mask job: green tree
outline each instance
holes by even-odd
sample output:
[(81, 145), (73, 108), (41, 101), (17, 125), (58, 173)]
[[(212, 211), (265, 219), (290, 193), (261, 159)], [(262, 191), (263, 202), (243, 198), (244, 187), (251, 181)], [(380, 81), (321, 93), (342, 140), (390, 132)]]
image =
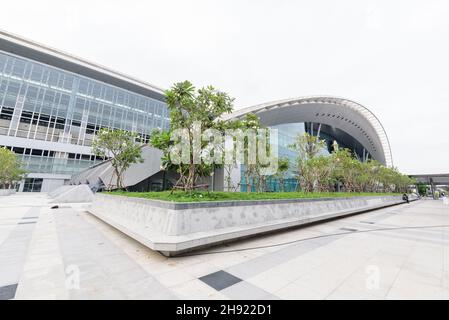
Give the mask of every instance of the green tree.
[(422, 196), (425, 196), (427, 193), (427, 185), (428, 184), (424, 183), (421, 182), (416, 184), (418, 194)]
[(342, 183), (342, 184), (347, 192), (361, 192), (364, 181), (367, 180), (366, 176), (362, 176), (362, 173), (365, 174), (367, 173), (363, 170), (364, 166), (361, 161), (355, 158), (349, 149), (340, 149), (332, 154), (333, 162), (335, 166), (333, 174), (335, 181)]
[(285, 190), (285, 176), (288, 171), (290, 167), (290, 161), (288, 157), (282, 157), (278, 159), (278, 169), (276, 174), (275, 175), (275, 179), (276, 177), (279, 181), (280, 191), (284, 192)]
[(18, 159), (15, 153), (6, 148), (2, 147), (0, 150), (0, 184), (1, 188), (11, 188), (14, 184), (22, 179), (25, 173), (25, 171), (20, 168), (21, 164)]
[(360, 168), (361, 170), (359, 174), (358, 181), (360, 185), (361, 190), (365, 192), (376, 192), (379, 185), (379, 173), (381, 169), (382, 165), (377, 161), (371, 159), (367, 161), (362, 163)]
[[(245, 135), (244, 142), (244, 157), (243, 161), (245, 166), (244, 167), (244, 174), (246, 186), (246, 190), (248, 193), (252, 192), (252, 187), (255, 186), (258, 191), (262, 191), (260, 189), (261, 184), (260, 168), (258, 164), (258, 158), (255, 163), (250, 163), (249, 159), (250, 155), (250, 143), (248, 135)], [(235, 126), (243, 131), (252, 130), (257, 130), (261, 128), (260, 119), (254, 114), (250, 113), (245, 116), (246, 117)], [(256, 187), (256, 183), (258, 184)]]
[[(199, 177), (207, 176), (213, 173), (215, 165), (196, 161), (195, 156), (197, 147), (201, 149), (207, 148), (210, 142), (206, 141), (201, 141), (199, 146), (194, 143), (194, 135), (196, 130), (203, 131), (209, 129), (214, 129), (221, 130), (227, 125), (219, 118), (224, 114), (232, 112), (233, 99), (228, 94), (217, 90), (211, 86), (203, 88), (197, 90), (189, 81), (184, 81), (173, 85), (170, 89), (165, 92), (167, 106), (170, 113), (170, 132), (165, 132), (158, 130), (153, 131), (150, 143), (153, 147), (157, 148), (163, 151), (163, 157), (164, 167), (167, 169), (175, 168), (180, 177), (174, 187), (182, 187), (185, 191), (193, 191)], [(188, 163), (179, 163), (175, 165), (173, 159), (170, 158), (170, 152), (173, 146), (173, 141), (170, 141), (171, 133), (176, 129), (186, 130), (190, 150)], [(195, 128), (195, 123), (200, 123), (201, 128)]]
[(295, 137), (294, 143), (289, 147), (298, 152), (299, 159), (306, 160), (311, 159), (318, 155), (321, 150), (326, 146), (325, 140), (318, 139), (319, 137), (311, 135), (309, 133), (299, 134)]
[(317, 172), (314, 171), (314, 162), (313, 160), (326, 145), (324, 140), (320, 140), (319, 137), (314, 136), (307, 133), (302, 134), (298, 134), (295, 138), (295, 140), (293, 144), (288, 147), (298, 152), (298, 156), (296, 160), (297, 170), (297, 177), (299, 184), (304, 191), (308, 192), (312, 192), (314, 189), (317, 177)]
[(92, 144), (92, 152), (98, 156), (105, 157), (111, 157), (111, 164), (113, 168), (116, 180), (115, 184), (112, 183), (113, 176), (111, 176), (111, 180), (108, 186), (106, 186), (108, 190), (126, 188), (123, 184), (123, 174), (133, 163), (144, 162), (141, 153), (141, 145), (136, 142), (137, 135), (128, 131), (103, 128), (99, 132)]
[(314, 182), (313, 191), (322, 192), (326, 192), (331, 191), (331, 186), (333, 183), (333, 174), (334, 166), (332, 157), (321, 155), (322, 156), (317, 156), (307, 160), (307, 166), (311, 173), (312, 178)]

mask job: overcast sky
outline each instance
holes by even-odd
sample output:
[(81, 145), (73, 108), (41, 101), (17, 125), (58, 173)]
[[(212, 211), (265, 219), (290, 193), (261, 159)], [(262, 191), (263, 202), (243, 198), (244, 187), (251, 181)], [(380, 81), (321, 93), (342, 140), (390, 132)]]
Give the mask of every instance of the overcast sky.
[(369, 108), (382, 122), (390, 139), (395, 165), (405, 173), (449, 173), (449, 3), (445, 1), (382, 1), (340, 0), (288, 1), (200, 0), (118, 1), (114, 0), (32, 1), (15, 0), (1, 2), (0, 28), (48, 45), (98, 63), (164, 88), (175, 82), (188, 79), (198, 86), (211, 84), (235, 97), (235, 109), (274, 100), (310, 95), (334, 95), (354, 100)]

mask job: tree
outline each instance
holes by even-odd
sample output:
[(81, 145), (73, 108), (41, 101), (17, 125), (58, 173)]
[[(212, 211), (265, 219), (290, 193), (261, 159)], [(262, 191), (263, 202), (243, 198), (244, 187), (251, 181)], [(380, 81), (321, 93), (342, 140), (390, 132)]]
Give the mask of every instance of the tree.
[(311, 159), (318, 155), (321, 150), (326, 146), (325, 140), (320, 140), (319, 137), (311, 135), (307, 133), (302, 134), (298, 134), (295, 138), (295, 142), (289, 147), (298, 152), (299, 159), (306, 160)]
[(361, 163), (361, 171), (358, 180), (361, 186), (362, 191), (369, 192), (377, 192), (379, 185), (379, 173), (381, 169), (382, 165), (378, 161), (370, 159), (370, 160)]
[(419, 195), (424, 196), (427, 194), (427, 190), (428, 188), (426, 183), (418, 182), (420, 183), (416, 183), (417, 191)]
[(290, 161), (288, 157), (282, 157), (278, 159), (278, 169), (276, 174), (275, 175), (275, 176), (279, 181), (280, 190), (283, 192), (285, 191), (285, 176), (290, 166)]
[(316, 137), (305, 134), (297, 137), (295, 143), (292, 147), (298, 151), (297, 167), (298, 169), (298, 179), (301, 186), (304, 191), (309, 192), (316, 191), (320, 192), (333, 190), (333, 186), (337, 183), (343, 185), (346, 192), (374, 192), (378, 191), (389, 192), (407, 192), (409, 186), (415, 184), (414, 180), (405, 175), (401, 174), (396, 168), (385, 167), (375, 160), (369, 160), (365, 162), (361, 162), (349, 149), (340, 149), (334, 141), (334, 152), (328, 156), (319, 155), (319, 151), (324, 147), (325, 143)]
[(326, 145), (324, 140), (320, 140), (319, 137), (314, 136), (307, 133), (302, 134), (298, 134), (295, 138), (295, 142), (289, 147), (298, 152), (298, 156), (296, 161), (297, 167), (297, 176), (299, 184), (304, 191), (308, 192), (312, 192), (317, 181), (317, 174), (314, 170), (314, 162), (313, 160)]
[(0, 148), (0, 185), (2, 189), (11, 188), (15, 182), (19, 181), (24, 177), (25, 171), (20, 168), (21, 164), (18, 159), (15, 153), (4, 147)]
[(143, 162), (143, 159), (141, 155), (141, 146), (136, 142), (137, 136), (136, 134), (123, 130), (102, 128), (93, 141), (92, 148), (93, 153), (102, 157), (111, 157), (111, 164), (113, 168), (116, 180), (115, 186), (112, 182), (112, 177), (107, 189), (109, 190), (116, 189), (122, 189), (126, 186), (123, 185), (123, 173), (134, 163)]
[[(210, 142), (206, 141), (194, 141), (194, 137), (197, 131), (204, 131), (208, 129), (222, 130), (225, 126), (224, 122), (219, 118), (224, 114), (232, 112), (233, 99), (228, 94), (217, 90), (211, 86), (203, 88), (197, 90), (189, 81), (184, 81), (173, 85), (170, 89), (165, 92), (167, 106), (170, 113), (170, 131), (166, 132), (158, 130), (153, 131), (150, 140), (150, 145), (163, 151), (163, 161), (165, 169), (175, 168), (180, 177), (175, 186), (183, 188), (185, 192), (194, 190), (198, 178), (213, 174), (215, 164), (206, 163), (201, 160), (196, 159), (198, 149), (207, 149)], [(187, 162), (175, 163), (170, 156), (170, 152), (174, 149), (174, 142), (170, 140), (174, 131), (178, 129), (185, 133), (184, 138), (188, 140), (187, 146), (190, 150)], [(196, 123), (199, 123), (201, 127), (197, 128)]]
[(362, 166), (360, 161), (354, 157), (349, 149), (340, 149), (333, 153), (332, 156), (335, 167), (333, 175), (334, 175), (335, 180), (341, 182), (347, 192), (351, 192), (360, 191), (359, 176), (362, 170)]
[[(245, 165), (244, 169), (244, 173), (246, 188), (246, 192), (248, 193), (252, 192), (252, 188), (257, 182), (259, 185), (255, 188), (260, 191), (260, 181), (261, 183), (258, 161), (260, 159), (256, 158), (256, 163), (251, 163), (249, 160), (251, 150), (250, 149), (250, 143), (248, 135), (245, 135), (244, 142), (244, 157), (243, 162)], [(245, 118), (241, 121), (235, 126), (245, 131), (250, 130), (257, 130), (261, 128), (260, 120), (254, 113), (246, 114)]]
[(330, 191), (331, 186), (333, 183), (333, 177), (334, 165), (332, 157), (321, 155), (322, 156), (317, 156), (307, 160), (307, 166), (311, 173), (312, 178), (314, 183), (313, 187), (313, 191), (322, 192), (326, 192)]

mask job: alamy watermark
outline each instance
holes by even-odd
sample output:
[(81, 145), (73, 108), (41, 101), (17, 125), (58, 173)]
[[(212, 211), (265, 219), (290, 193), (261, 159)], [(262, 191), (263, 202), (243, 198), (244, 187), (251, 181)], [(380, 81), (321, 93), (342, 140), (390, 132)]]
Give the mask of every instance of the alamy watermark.
[(380, 288), (380, 269), (378, 266), (374, 265), (368, 265), (365, 270), (367, 276), (365, 280), (366, 289), (369, 290), (379, 290)]
[(66, 289), (71, 290), (79, 290), (80, 288), (80, 270), (78, 265), (73, 264), (69, 265), (65, 268), (66, 277), (65, 282)]
[(169, 152), (171, 162), (176, 165), (183, 164), (203, 164), (232, 165), (236, 164), (253, 165), (257, 165), (259, 169), (260, 175), (271, 175), (276, 174), (278, 167), (278, 130), (273, 128), (241, 129), (229, 129), (222, 131), (210, 128), (202, 131), (201, 122), (195, 121), (190, 129), (184, 128), (174, 129), (171, 133), (170, 138), (173, 144)]

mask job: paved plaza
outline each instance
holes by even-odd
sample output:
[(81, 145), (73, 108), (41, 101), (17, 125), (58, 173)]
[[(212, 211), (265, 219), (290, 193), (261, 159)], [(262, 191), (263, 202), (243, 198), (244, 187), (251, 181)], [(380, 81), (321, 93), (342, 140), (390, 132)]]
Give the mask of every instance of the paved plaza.
[(422, 200), (336, 220), (249, 239), (200, 251), (181, 257), (168, 258), (145, 247), (86, 212), (87, 204), (64, 204), (53, 210), (45, 194), (18, 194), (0, 198), (0, 299), (306, 299), (449, 299), (449, 206), (440, 201)]

